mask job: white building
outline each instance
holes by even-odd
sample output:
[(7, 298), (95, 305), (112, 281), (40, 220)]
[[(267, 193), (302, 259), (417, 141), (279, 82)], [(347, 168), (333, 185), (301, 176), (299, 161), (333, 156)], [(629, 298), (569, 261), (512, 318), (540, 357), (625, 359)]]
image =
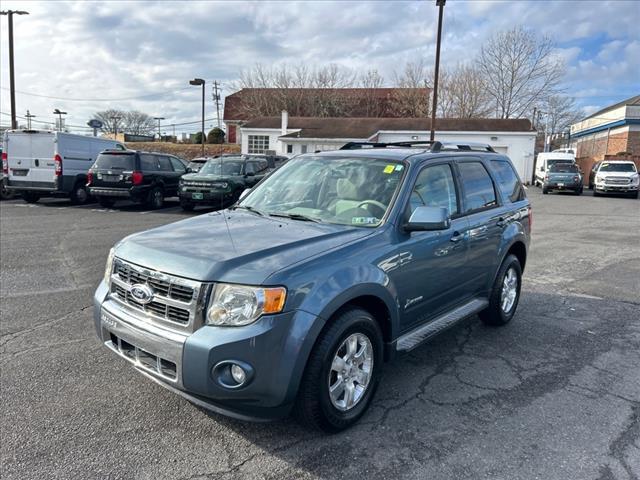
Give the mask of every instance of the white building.
[[(283, 111), (281, 117), (261, 117), (249, 121), (242, 127), (241, 142), (241, 153), (263, 153), (269, 150), (289, 156), (303, 153), (338, 149), (349, 141), (371, 142), (391, 142), (415, 140), (429, 140), (430, 132), (430, 118), (359, 118), (355, 117), (345, 118), (292, 117)], [(445, 142), (468, 142), (489, 144), (497, 151), (510, 157), (522, 179), (529, 182), (533, 168), (536, 132), (532, 129), (530, 121), (526, 119), (436, 119), (436, 139)]]

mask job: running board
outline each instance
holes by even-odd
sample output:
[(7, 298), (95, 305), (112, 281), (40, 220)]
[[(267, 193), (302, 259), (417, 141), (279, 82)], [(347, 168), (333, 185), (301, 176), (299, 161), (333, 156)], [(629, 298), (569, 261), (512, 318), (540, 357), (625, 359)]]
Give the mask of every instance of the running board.
[(485, 299), (474, 299), (467, 303), (434, 319), (426, 324), (421, 326), (414, 330), (403, 335), (397, 340), (396, 347), (396, 351), (408, 351), (418, 346), (428, 339), (449, 328), (458, 322), (482, 310), (488, 306), (488, 301)]

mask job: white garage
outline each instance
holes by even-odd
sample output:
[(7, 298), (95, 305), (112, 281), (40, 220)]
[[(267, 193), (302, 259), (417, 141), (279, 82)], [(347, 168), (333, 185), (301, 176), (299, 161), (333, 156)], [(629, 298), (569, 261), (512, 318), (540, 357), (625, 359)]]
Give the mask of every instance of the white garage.
[[(260, 117), (247, 122), (242, 128), (242, 153), (263, 153), (268, 150), (289, 156), (303, 153), (338, 149), (349, 141), (374, 142), (388, 142), (429, 140), (430, 118), (343, 118), (289, 117), (285, 111), (281, 117)], [(438, 119), (436, 123), (436, 140), (447, 142), (468, 142), (489, 144), (498, 152), (509, 155), (520, 176), (525, 182), (529, 180), (533, 166), (536, 131), (532, 129), (530, 121), (526, 119)]]

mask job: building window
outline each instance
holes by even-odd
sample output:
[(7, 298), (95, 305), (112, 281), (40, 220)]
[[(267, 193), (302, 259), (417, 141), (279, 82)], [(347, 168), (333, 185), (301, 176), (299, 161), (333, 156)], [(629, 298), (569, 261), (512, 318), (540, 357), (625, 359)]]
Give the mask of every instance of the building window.
[(301, 153), (303, 154), (307, 153), (307, 145), (301, 145)]
[(266, 152), (269, 148), (269, 135), (248, 135), (248, 154), (262, 154)]
[(287, 153), (293, 153), (293, 145), (291, 144), (287, 144)]

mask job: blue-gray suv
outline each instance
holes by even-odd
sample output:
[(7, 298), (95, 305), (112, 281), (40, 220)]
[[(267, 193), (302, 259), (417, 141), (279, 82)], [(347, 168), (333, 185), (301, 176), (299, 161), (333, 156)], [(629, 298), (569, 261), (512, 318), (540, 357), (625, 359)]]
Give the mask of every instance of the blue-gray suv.
[(342, 150), (297, 156), (245, 194), (235, 206), (129, 236), (110, 250), (104, 278), (95, 294), (95, 324), (99, 338), (110, 350), (131, 362), (144, 375), (202, 407), (241, 419), (271, 419), (294, 413), (302, 422), (331, 433), (351, 426), (367, 411), (380, 380), (383, 364), (399, 352), (411, 350), (435, 334), (476, 313), (488, 325), (504, 325), (512, 319), (517, 308), (530, 237), (532, 209), (510, 160), (487, 146), (416, 142), (391, 144), (347, 144)]

